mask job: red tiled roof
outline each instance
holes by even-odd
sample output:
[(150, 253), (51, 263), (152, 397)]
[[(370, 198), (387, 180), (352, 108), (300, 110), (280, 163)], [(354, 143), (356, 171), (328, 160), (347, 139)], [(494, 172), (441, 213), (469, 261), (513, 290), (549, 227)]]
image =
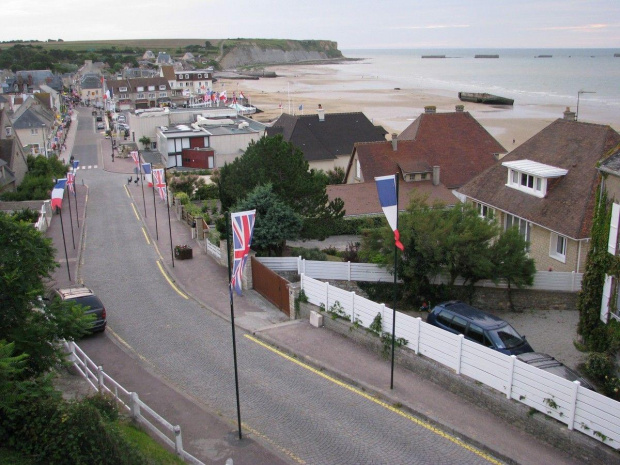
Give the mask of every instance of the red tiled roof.
[[(375, 182), (367, 182), (363, 183), (332, 185), (327, 186), (327, 192), (330, 202), (339, 196), (344, 202), (344, 207), (346, 211), (345, 216), (357, 216), (364, 215), (383, 214), (378, 198), (377, 190)], [(414, 191), (423, 196), (428, 196), (428, 203), (432, 204), (438, 201), (442, 202), (449, 206), (454, 205), (460, 201), (443, 185), (433, 186), (432, 181), (408, 182), (403, 182), (401, 177), (399, 184), (399, 210), (404, 210), (409, 206), (411, 196)]]
[(460, 187), (479, 173), (496, 163), (495, 154), (507, 152), (468, 112), (453, 112), (449, 113), (421, 114), (397, 139), (397, 150), (393, 150), (392, 142), (378, 143), (356, 144), (355, 148), (360, 162), (363, 177), (367, 182), (377, 176), (392, 174), (400, 170), (405, 173), (421, 171), (423, 167), (439, 166), (441, 170), (441, 182), (451, 189)]
[(503, 158), (501, 162), (524, 160), (530, 160), (568, 170), (566, 175), (556, 179), (548, 185), (546, 198), (539, 198), (513, 188), (506, 186), (508, 168), (499, 163), (477, 176), (459, 190), (465, 196), (520, 217), (553, 231), (574, 239), (590, 238), (595, 192), (598, 182), (596, 163), (610, 156), (620, 142), (620, 135), (609, 126), (558, 119)]

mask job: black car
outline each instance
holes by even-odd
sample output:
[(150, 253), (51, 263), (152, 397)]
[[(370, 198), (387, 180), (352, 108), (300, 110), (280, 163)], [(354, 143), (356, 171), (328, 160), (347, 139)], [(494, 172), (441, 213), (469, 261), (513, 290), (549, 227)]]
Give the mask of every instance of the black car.
[(476, 342), (508, 355), (516, 355), (534, 351), (528, 342), (509, 323), (498, 317), (487, 313), (459, 301), (448, 301), (435, 306), (427, 318), (427, 323), (456, 334), (463, 334), (466, 339)]
[(107, 316), (105, 307), (101, 301), (93, 292), (93, 291), (84, 286), (79, 286), (77, 287), (56, 289), (54, 293), (56, 297), (57, 297), (64, 301), (70, 300), (86, 308), (85, 314), (93, 314), (96, 316), (90, 332), (101, 332), (105, 330), (107, 322)]
[(523, 362), (568, 380), (571, 381), (579, 381), (582, 386), (593, 391), (597, 391), (595, 388), (590, 382), (583, 378), (577, 373), (557, 360), (553, 357), (547, 354), (534, 352), (520, 354), (516, 357)]

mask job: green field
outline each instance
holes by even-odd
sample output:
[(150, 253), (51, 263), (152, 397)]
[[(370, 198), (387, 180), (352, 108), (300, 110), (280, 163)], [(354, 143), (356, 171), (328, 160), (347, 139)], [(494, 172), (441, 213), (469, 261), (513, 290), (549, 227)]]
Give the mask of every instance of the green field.
[[(159, 51), (173, 50), (191, 45), (195, 45), (204, 46), (206, 39), (133, 39), (131, 40), (109, 40), (87, 41), (39, 42), (17, 42), (22, 45), (27, 45), (40, 46), (46, 49), (61, 49), (77, 51), (93, 51), (101, 49), (108, 49), (112, 47), (121, 48), (140, 48)], [(18, 43), (13, 42), (0, 43), (0, 49), (12, 47)], [(220, 40), (210, 40), (214, 45)]]

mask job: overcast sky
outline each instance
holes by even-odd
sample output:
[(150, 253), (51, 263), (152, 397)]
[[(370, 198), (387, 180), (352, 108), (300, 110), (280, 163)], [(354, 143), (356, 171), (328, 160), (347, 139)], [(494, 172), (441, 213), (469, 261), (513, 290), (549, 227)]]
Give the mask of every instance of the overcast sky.
[(80, 40), (176, 38), (264, 38), (319, 39), (337, 41), (340, 49), (373, 48), (483, 47), (492, 48), (598, 47), (620, 48), (620, 0), (303, 0), (184, 0), (177, 2), (169, 0), (108, 0), (100, 2), (77, 0), (3, 0), (0, 12), (0, 40), (27, 39), (45, 40), (49, 39)]

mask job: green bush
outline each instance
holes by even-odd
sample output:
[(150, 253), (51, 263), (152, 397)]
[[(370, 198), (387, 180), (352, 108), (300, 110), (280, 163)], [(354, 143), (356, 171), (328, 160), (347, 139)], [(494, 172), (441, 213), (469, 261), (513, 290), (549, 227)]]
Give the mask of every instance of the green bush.
[(300, 256), (304, 259), (308, 260), (323, 261), (327, 260), (326, 254), (321, 251), (317, 248), (308, 248), (299, 247), (295, 248), (290, 248), (291, 256)]
[(584, 371), (586, 375), (603, 384), (606, 378), (614, 375), (614, 363), (612, 357), (607, 354), (598, 352), (593, 352), (589, 354), (584, 366)]
[(202, 184), (197, 188), (193, 194), (193, 200), (219, 199), (219, 191), (217, 185), (213, 184)]
[(103, 393), (97, 393), (97, 394), (87, 397), (82, 401), (85, 403), (91, 405), (97, 409), (104, 419), (108, 421), (117, 421), (119, 417), (118, 405), (116, 399), (112, 395)]
[(184, 192), (177, 192), (175, 195), (176, 200), (182, 205), (187, 205), (190, 203), (190, 199), (188, 194)]

